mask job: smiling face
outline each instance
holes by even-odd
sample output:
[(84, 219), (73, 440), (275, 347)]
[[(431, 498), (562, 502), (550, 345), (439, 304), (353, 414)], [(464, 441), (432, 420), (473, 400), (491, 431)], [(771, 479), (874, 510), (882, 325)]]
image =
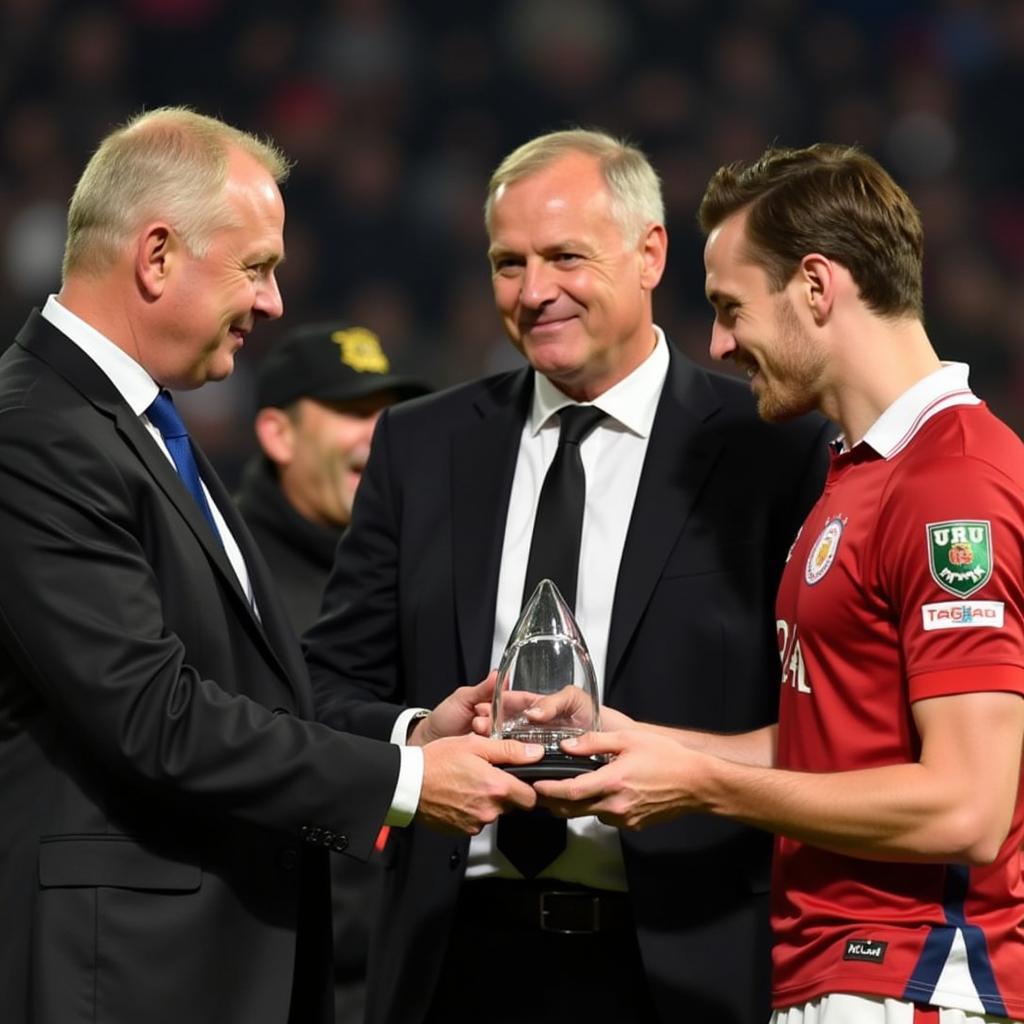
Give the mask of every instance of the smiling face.
[(174, 262), (159, 302), (159, 350), (153, 345), (147, 363), (155, 380), (168, 387), (195, 388), (210, 380), (221, 380), (232, 372), (235, 355), (259, 318), (278, 318), (284, 310), (274, 271), (283, 257), (284, 204), (272, 175), (253, 157), (236, 150), (231, 153), (225, 189), (225, 203), (231, 223), (213, 230), (205, 254), (193, 256), (177, 237), (170, 249)]
[(353, 503), (369, 453), (374, 429), (383, 409), (394, 403), (396, 396), (390, 392), (382, 392), (361, 399), (338, 403), (318, 401), (306, 398), (299, 399), (290, 413), (289, 462), (278, 466), (282, 487), (294, 507), (307, 518), (324, 525), (345, 526), (350, 522)]
[(788, 419), (818, 408), (826, 369), (825, 357), (799, 317), (790, 288), (772, 293), (766, 272), (748, 257), (745, 239), (745, 211), (741, 211), (728, 218), (710, 232), (705, 248), (706, 294), (715, 311), (710, 350), (713, 359), (730, 359), (748, 372), (760, 416), (769, 422)]
[(591, 400), (625, 377), (652, 352), (655, 341), (651, 310), (651, 293), (663, 272), (666, 246), (664, 229), (659, 225), (647, 226), (636, 243), (629, 246), (611, 210), (611, 199), (595, 157), (571, 152), (533, 174), (499, 188), (491, 205), (489, 252), (495, 301), (508, 336), (534, 368), (576, 400)]

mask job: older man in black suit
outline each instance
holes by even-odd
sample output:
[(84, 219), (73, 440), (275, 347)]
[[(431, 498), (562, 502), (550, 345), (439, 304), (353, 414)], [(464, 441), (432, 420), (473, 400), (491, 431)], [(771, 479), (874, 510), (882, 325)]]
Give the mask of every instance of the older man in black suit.
[[(2, 1017), (11, 1024), (61, 1024), (73, 1020), (175, 1024), (330, 1024), (331, 1014), (328, 851), (367, 859), (382, 824), (404, 825), (416, 812), (424, 822), (473, 833), (508, 803), (532, 806), (534, 792), (487, 761), (527, 755), (520, 745), (446, 740), (423, 752), (339, 734), (312, 721), (313, 700), (300, 652), (263, 560), (217, 476), (188, 436), (166, 388), (193, 388), (231, 373), (235, 354), (257, 322), (283, 312), (274, 271), (283, 254), (284, 209), (278, 185), (288, 166), (276, 149), (217, 120), (179, 108), (145, 113), (106, 138), (83, 172), (71, 204), (62, 291), (34, 313), (0, 363), (0, 871)], [(446, 705), (457, 721), (475, 690)]]
[[(325, 614), (306, 640), (319, 711), (325, 720), (370, 735), (418, 743), (437, 735), (438, 717), (416, 723), (417, 708), (432, 708), (453, 684), (478, 681), (497, 660), (537, 574), (559, 576), (589, 644), (605, 702), (643, 718), (729, 732), (773, 720), (778, 693), (772, 602), (777, 579), (804, 512), (821, 487), (827, 456), (822, 420), (765, 427), (745, 384), (703, 371), (675, 352), (653, 320), (652, 297), (665, 265), (667, 242), (658, 177), (640, 152), (600, 133), (571, 130), (537, 138), (508, 156), (492, 177), (487, 203), (493, 290), (506, 331), (530, 366), (385, 411), (325, 599)], [(562, 833), (549, 822), (501, 822), (467, 843), (413, 828), (393, 837), (386, 851), (386, 895), (379, 940), (371, 954), (368, 1020), (373, 1024), (412, 1024), (462, 1018), (472, 1009), (491, 1022), (674, 1020), (759, 1024), (769, 1015), (767, 901), (769, 848), (766, 839), (736, 824), (693, 818), (632, 836), (586, 818)], [(577, 537), (565, 507), (549, 516), (547, 479), (571, 463), (583, 516)], [(573, 556), (565, 570), (557, 544), (548, 550), (558, 569), (539, 563), (538, 536), (562, 531)]]

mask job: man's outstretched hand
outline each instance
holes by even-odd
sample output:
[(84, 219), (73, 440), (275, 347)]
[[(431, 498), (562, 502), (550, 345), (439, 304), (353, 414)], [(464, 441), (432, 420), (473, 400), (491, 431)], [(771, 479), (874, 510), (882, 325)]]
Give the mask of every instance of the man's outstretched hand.
[(505, 810), (517, 809), (530, 810), (536, 805), (536, 794), (532, 787), (496, 766), (508, 764), (525, 764), (539, 761), (545, 749), (539, 744), (525, 744), (512, 740), (491, 740), (472, 735), (436, 739), (423, 748), (424, 774), (416, 820), (437, 830), (472, 835), (478, 834), (484, 826), (493, 822)]

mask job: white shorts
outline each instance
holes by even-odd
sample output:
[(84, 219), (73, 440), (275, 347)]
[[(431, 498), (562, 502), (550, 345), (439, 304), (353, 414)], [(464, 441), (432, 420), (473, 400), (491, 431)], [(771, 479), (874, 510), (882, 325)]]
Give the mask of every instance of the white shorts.
[(1018, 1024), (1022, 1023), (1009, 1018), (985, 1015), (957, 1009), (939, 1008), (937, 1012), (934, 1008), (921, 1009), (912, 1003), (890, 998), (876, 998), (847, 994), (830, 994), (801, 1005), (774, 1011), (769, 1024), (926, 1024)]

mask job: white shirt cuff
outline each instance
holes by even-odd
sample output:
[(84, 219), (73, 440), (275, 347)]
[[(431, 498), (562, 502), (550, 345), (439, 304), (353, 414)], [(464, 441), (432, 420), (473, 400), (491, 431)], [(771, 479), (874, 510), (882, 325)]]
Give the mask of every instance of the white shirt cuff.
[(400, 747), (401, 762), (399, 774), (391, 806), (385, 820), (386, 825), (397, 827), (407, 826), (412, 820), (417, 810), (423, 779), (423, 748), (405, 746), (409, 727), (414, 718), (423, 716), (427, 709), (410, 708), (403, 711), (396, 720), (389, 740)]
[(406, 745), (409, 726), (414, 718), (423, 717), (428, 713), (428, 709), (415, 708), (408, 708), (401, 712), (394, 724), (390, 737), (390, 742), (402, 746)]
[(417, 810), (422, 784), (424, 767), (422, 747), (400, 746), (401, 761), (399, 774), (391, 806), (385, 819), (385, 825), (397, 827), (407, 826), (412, 820)]

